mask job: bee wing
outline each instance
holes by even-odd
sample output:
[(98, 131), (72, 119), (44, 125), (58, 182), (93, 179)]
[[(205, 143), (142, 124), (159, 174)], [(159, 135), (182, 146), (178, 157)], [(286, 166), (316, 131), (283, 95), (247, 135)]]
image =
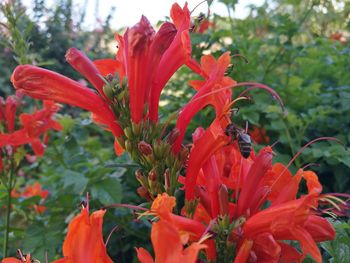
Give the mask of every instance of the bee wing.
[(241, 132), (240, 132), (239, 136), (240, 134), (240, 139), (246, 143), (250, 143), (249, 144), (251, 143), (251, 139), (249, 135), (245, 133)]

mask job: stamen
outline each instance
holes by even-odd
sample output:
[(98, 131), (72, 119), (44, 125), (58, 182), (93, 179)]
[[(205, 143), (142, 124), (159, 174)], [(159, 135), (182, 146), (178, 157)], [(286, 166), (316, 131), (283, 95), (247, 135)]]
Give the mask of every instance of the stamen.
[(300, 169), (304, 170), (312, 166), (315, 166), (320, 167), (320, 164), (318, 163), (311, 163), (307, 164)]
[(119, 227), (117, 224), (110, 232), (107, 238), (105, 243), (105, 247), (107, 247), (109, 241), (112, 235)]
[(308, 147), (314, 143), (319, 141), (328, 140), (335, 141), (344, 146), (346, 150), (346, 148), (345, 146), (339, 139), (332, 137), (321, 137), (313, 140), (304, 145), (294, 156), (283, 170), (277, 177), (270, 187), (271, 189), (283, 174), (285, 173), (290, 166), (301, 153)]
[(19, 256), (22, 262), (25, 262), (26, 260), (23, 255), (20, 249), (17, 249), (17, 253)]

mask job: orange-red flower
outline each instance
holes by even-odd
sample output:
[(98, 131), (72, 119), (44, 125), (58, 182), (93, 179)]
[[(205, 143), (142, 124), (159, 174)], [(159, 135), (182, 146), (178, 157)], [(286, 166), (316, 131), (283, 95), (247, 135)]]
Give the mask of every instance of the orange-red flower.
[[(141, 20), (134, 26), (127, 30), (124, 36), (116, 35), (119, 47), (115, 60), (111, 59), (102, 59), (94, 62), (102, 75), (113, 74), (118, 73), (121, 80), (126, 76), (128, 84), (128, 89), (130, 97), (130, 108), (131, 118), (134, 123), (138, 123), (145, 117), (148, 118), (154, 122), (158, 122), (158, 110), (160, 95), (167, 82), (176, 71), (183, 65), (190, 63), (191, 57), (191, 46), (189, 34), (190, 22), (190, 13), (186, 4), (182, 9), (178, 4), (174, 4), (171, 9), (170, 16), (174, 23), (165, 22), (156, 33), (146, 17), (142, 16)], [(144, 113), (147, 104), (148, 110), (144, 117)]]
[(90, 217), (88, 209), (89, 208), (83, 207), (80, 214), (77, 216), (70, 222), (67, 235), (63, 245), (63, 252), (64, 258), (54, 261), (54, 263), (111, 263), (113, 262), (106, 252), (106, 247), (104, 243), (102, 233), (103, 217), (106, 211), (102, 210), (94, 211)]
[(30, 254), (27, 254), (25, 258), (26, 259), (21, 260), (23, 259), (18, 259), (13, 257), (3, 258), (1, 262), (2, 263), (23, 263), (32, 262)]
[[(212, 240), (203, 240), (203, 245), (201, 239), (206, 234), (206, 230), (205, 226), (194, 220), (181, 216), (173, 214), (172, 211), (176, 203), (175, 198), (164, 193), (158, 196), (153, 202), (150, 211), (145, 213), (146, 214), (158, 216), (159, 220), (152, 225), (151, 239), (155, 253), (155, 262), (150, 254), (146, 250), (142, 248), (137, 249), (138, 258), (142, 263), (161, 262), (196, 262), (198, 253), (202, 249), (206, 249), (209, 258), (212, 259), (215, 255), (215, 246)], [(172, 240), (169, 244), (168, 240)], [(189, 245), (185, 248), (183, 247)]]
[(183, 246), (187, 244), (187, 240), (184, 240), (183, 241), (178, 229), (169, 222), (161, 218), (157, 223), (153, 223), (152, 227), (151, 238), (155, 253), (155, 261), (149, 253), (149, 252), (142, 248), (137, 249), (137, 256), (141, 263), (150, 263), (154, 262), (165, 263), (182, 263), (184, 262), (189, 263), (193, 263), (197, 262), (198, 254), (200, 250), (205, 248), (206, 246), (195, 241), (185, 248)]
[(21, 65), (16, 68), (12, 75), (11, 79), (13, 84), (16, 89), (34, 98), (45, 100), (52, 100), (73, 105), (87, 110), (91, 111), (96, 121), (109, 127), (115, 136), (119, 136), (123, 133), (106, 101), (96, 94), (90, 89), (84, 86), (79, 83), (54, 72), (34, 66), (28, 65)]
[[(43, 134), (44, 138), (46, 134), (50, 129), (58, 130), (62, 130), (62, 126), (56, 121), (52, 118), (54, 114), (59, 110), (59, 106), (52, 101), (44, 101), (44, 108), (35, 112), (31, 114), (23, 113), (19, 116), (22, 126), (22, 128), (13, 132), (0, 134), (0, 147), (7, 146), (11, 146), (15, 147), (20, 146), (26, 144), (30, 144), (34, 152), (38, 156), (42, 156), (44, 153), (45, 145), (41, 142), (40, 138)], [(11, 124), (11, 127), (15, 126)]]
[[(231, 60), (229, 52), (226, 52), (216, 61), (212, 55), (206, 55), (201, 58), (201, 65), (198, 71), (206, 80), (200, 80), (192, 81), (191, 84), (197, 92), (181, 111), (177, 120), (176, 127), (179, 131), (179, 135), (173, 146), (173, 151), (178, 152), (181, 148), (181, 144), (184, 137), (187, 126), (196, 113), (206, 106), (211, 105), (215, 108), (217, 118), (221, 118), (226, 105), (231, 101), (231, 88), (237, 83), (229, 77), (224, 76), (226, 70), (229, 65)], [(226, 90), (221, 90), (219, 89), (226, 88)]]
[[(199, 204), (194, 212), (194, 219), (207, 227), (212, 222), (218, 222), (224, 217), (234, 226), (230, 233), (227, 241), (236, 243), (236, 257), (234, 262), (245, 262), (251, 260), (266, 262), (276, 262), (282, 258), (287, 262), (295, 261), (299, 262), (309, 254), (318, 262), (321, 262), (321, 255), (316, 243), (334, 238), (335, 232), (332, 226), (328, 221), (317, 214), (317, 209), (322, 187), (315, 173), (301, 169), (293, 176), (286, 167), (278, 163), (272, 166), (272, 149), (268, 147), (263, 148), (256, 156), (253, 152), (248, 159), (243, 159), (236, 143), (216, 145), (221, 141), (212, 139), (208, 134), (214, 134), (211, 126), (206, 131), (198, 129), (194, 135), (194, 145), (191, 152), (184, 183), (186, 200), (193, 202), (197, 198)], [(308, 193), (298, 198), (297, 195), (300, 183), (303, 178), (306, 182)], [(301, 252), (288, 244), (282, 242), (286, 240), (299, 241)], [(223, 127), (216, 125), (216, 135), (222, 134)], [(213, 124), (218, 123), (216, 119)]]
[[(33, 184), (35, 185), (30, 185), (26, 186), (24, 190), (22, 192), (18, 192), (14, 189), (12, 190), (11, 195), (12, 197), (17, 198), (21, 197), (24, 198), (28, 198), (36, 196), (42, 197), (40, 203), (44, 203), (43, 202), (47, 197), (49, 193), (49, 191), (47, 190), (43, 190), (41, 187), (40, 183), (37, 182)], [(44, 212), (46, 209), (47, 208), (43, 205), (34, 205), (34, 209), (40, 214)]]

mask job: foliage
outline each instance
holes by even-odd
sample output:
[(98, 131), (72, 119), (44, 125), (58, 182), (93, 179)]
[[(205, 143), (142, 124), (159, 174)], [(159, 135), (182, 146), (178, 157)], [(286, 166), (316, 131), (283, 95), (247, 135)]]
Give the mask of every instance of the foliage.
[[(238, 56), (233, 58), (234, 63), (228, 75), (238, 81), (253, 81), (267, 84), (279, 93), (285, 104), (288, 115), (283, 115), (273, 99), (261, 91), (250, 91), (252, 101), (238, 103), (240, 111), (232, 117), (242, 128), (247, 120), (250, 126), (264, 127), (272, 143), (278, 139), (280, 143), (274, 147), (277, 161), (287, 162), (307, 142), (319, 136), (335, 136), (346, 144), (350, 143), (350, 123), (347, 114), (350, 109), (350, 75), (344, 73), (350, 71), (350, 43), (332, 39), (332, 34), (340, 32), (348, 37), (350, 4), (339, 1), (268, 1), (261, 7), (251, 5), (249, 16), (243, 20), (233, 18), (237, 1), (220, 0), (226, 6), (230, 17), (222, 17), (216, 14), (210, 16), (214, 24), (205, 33), (191, 33), (193, 56), (198, 60), (205, 53), (211, 53), (218, 57), (225, 51), (243, 55), (246, 59)], [(64, 128), (63, 133), (52, 135), (44, 158), (23, 168), (24, 175), (18, 179), (17, 189), (38, 181), (49, 191), (49, 196), (45, 201), (46, 211), (42, 214), (35, 213), (32, 206), (38, 203), (38, 198), (14, 198), (10, 242), (12, 252), (20, 247), (36, 256), (39, 260), (44, 261), (46, 252), (50, 261), (58, 258), (66, 232), (67, 224), (78, 211), (84, 194), (89, 191), (91, 198), (91, 207), (98, 208), (113, 203), (141, 204), (142, 200), (134, 191), (138, 186), (134, 173), (137, 168), (126, 154), (117, 158), (114, 154), (112, 136), (93, 125), (87, 115), (78, 110), (65, 107), (58, 119)], [(110, 46), (114, 33), (110, 26), (113, 10), (101, 27), (91, 31), (84, 29), (83, 24), (86, 10), (75, 11), (71, 0), (62, 0), (49, 9), (44, 0), (36, 0), (33, 13), (29, 14), (18, 0), (10, 6), (2, 6), (3, 21), (1, 25), (0, 44), (4, 51), (0, 53), (0, 96), (14, 93), (8, 78), (16, 65), (29, 63), (43, 66), (75, 79), (82, 78), (65, 62), (64, 53), (73, 46), (85, 51), (90, 58), (112, 57)], [(112, 235), (107, 247), (111, 257), (119, 262), (136, 262), (134, 247), (150, 247), (149, 239), (150, 221), (137, 219), (128, 210), (118, 208), (107, 212), (104, 221), (104, 234), (105, 240), (113, 226), (118, 225), (117, 234)], [(313, 167), (325, 187), (324, 191), (349, 192), (350, 186), (349, 174), (350, 158), (339, 145), (322, 142), (304, 151), (302, 157), (295, 162), (294, 170), (308, 163), (323, 162), (319, 167)], [(164, 122), (170, 119), (169, 132), (174, 128), (178, 112), (195, 93), (186, 83), (195, 76), (186, 68), (181, 68), (162, 94), (160, 117)], [(334, 225), (338, 235), (336, 240), (322, 243), (324, 259), (333, 262), (346, 262), (349, 252), (349, 224), (336, 221)], [(207, 108), (196, 116), (190, 125), (185, 142), (192, 142), (190, 135), (199, 126), (208, 127), (215, 117), (213, 111)], [(0, 185), (0, 207), (5, 206), (6, 190)], [(4, 227), (4, 215), (0, 213), (1, 232)], [(237, 96), (243, 89), (238, 88), (233, 90)], [(77, 22), (73, 17), (82, 17)], [(31, 101), (27, 107), (33, 107)]]
[[(204, 34), (196, 34), (192, 36), (195, 54), (199, 57), (202, 52), (209, 52), (218, 55), (226, 51), (245, 56), (245, 60), (237, 56), (229, 76), (238, 81), (254, 81), (268, 85), (278, 92), (285, 104), (288, 114), (284, 116), (280, 114), (275, 102), (262, 91), (251, 92), (252, 103), (243, 103), (236, 117), (243, 127), (246, 120), (251, 125), (264, 127), (272, 142), (279, 141), (275, 148), (278, 153), (277, 160), (287, 161), (308, 141), (321, 136), (333, 136), (338, 138), (346, 145), (350, 145), (349, 130), (350, 124), (347, 115), (350, 103), (350, 75), (343, 73), (349, 71), (350, 49), (346, 36), (350, 26), (349, 16), (350, 4), (337, 1), (311, 1), (267, 1), (261, 6), (250, 6), (250, 15), (243, 20), (224, 17), (214, 14), (213, 21), (215, 25)], [(328, 143), (321, 143), (306, 150), (295, 164), (297, 168), (309, 163), (322, 162), (319, 167), (314, 167), (328, 191), (349, 192), (350, 184), (348, 175), (350, 166), (349, 157), (340, 146), (332, 146)], [(221, 1), (233, 12), (236, 3), (231, 1)], [(343, 37), (341, 41), (334, 38), (336, 32)]]

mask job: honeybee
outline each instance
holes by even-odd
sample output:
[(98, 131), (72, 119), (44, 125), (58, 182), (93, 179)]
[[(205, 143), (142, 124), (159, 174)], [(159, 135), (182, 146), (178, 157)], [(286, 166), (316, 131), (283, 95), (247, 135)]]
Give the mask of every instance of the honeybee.
[(252, 149), (251, 139), (244, 129), (239, 128), (235, 125), (233, 123), (229, 124), (228, 124), (225, 130), (226, 135), (231, 137), (232, 141), (237, 140), (238, 142), (239, 149), (242, 156), (246, 159), (249, 157)]

